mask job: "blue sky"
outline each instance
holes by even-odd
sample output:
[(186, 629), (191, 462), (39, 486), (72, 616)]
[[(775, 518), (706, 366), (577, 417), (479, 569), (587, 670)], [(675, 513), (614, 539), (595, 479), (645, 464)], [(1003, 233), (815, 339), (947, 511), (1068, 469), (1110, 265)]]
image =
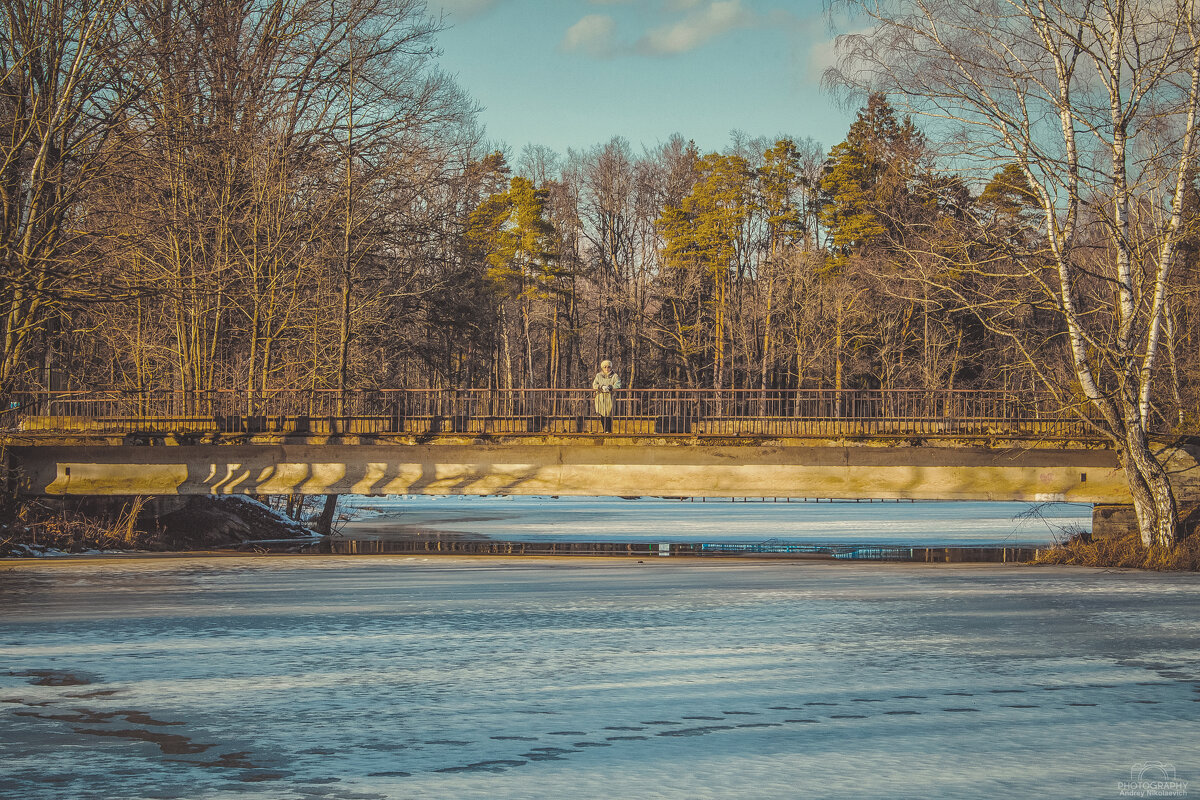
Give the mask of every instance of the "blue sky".
[(491, 139), (509, 146), (515, 157), (526, 144), (543, 144), (563, 154), (568, 148), (585, 149), (621, 135), (636, 147), (653, 146), (678, 132), (705, 152), (724, 149), (734, 128), (752, 137), (785, 135), (814, 138), (827, 149), (843, 139), (854, 114), (819, 89), (820, 72), (832, 56), (832, 35), (818, 0), (429, 0), (430, 11), (445, 13), (449, 29), (440, 35), (441, 63), (484, 108), (481, 118)]

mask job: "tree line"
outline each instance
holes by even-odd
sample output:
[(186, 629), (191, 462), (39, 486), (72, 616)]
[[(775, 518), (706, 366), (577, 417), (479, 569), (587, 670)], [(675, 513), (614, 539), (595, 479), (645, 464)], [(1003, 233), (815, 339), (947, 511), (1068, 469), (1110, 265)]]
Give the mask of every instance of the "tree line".
[(621, 138), (564, 155), (533, 144), (516, 153), (487, 141), (470, 96), (437, 68), (438, 23), (419, 0), (12, 0), (0, 20), (0, 391), (108, 387), (189, 391), (433, 387), (586, 387), (600, 360), (611, 357), (629, 387), (994, 389), (1053, 392), (1066, 408), (1087, 408), (1125, 456), (1139, 461), (1147, 509), (1163, 477), (1145, 458), (1148, 430), (1194, 429), (1200, 405), (1200, 247), (1194, 153), (1197, 29), (1190, 5), (1016, 4), (1003, 13), (987, 4), (861, 0), (850, 5), (879, 22), (873, 33), (843, 37), (844, 64), (828, 80), (866, 100), (843, 140), (827, 150), (805, 137), (752, 138), (736, 131), (723, 151), (704, 153), (680, 135), (639, 152)]

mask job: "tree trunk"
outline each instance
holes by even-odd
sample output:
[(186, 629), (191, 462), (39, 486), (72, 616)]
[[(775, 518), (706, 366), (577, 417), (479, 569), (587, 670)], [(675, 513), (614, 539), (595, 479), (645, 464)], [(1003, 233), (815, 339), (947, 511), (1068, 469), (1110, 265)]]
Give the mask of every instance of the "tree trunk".
[(501, 306), (499, 319), (502, 348), (506, 382), (505, 388), (511, 392), (514, 387), (512, 361), (509, 334), (507, 320), (507, 316), (504, 312), (503, 306)]
[(724, 368), (725, 320), (725, 283), (723, 277), (718, 275), (716, 293), (717, 310), (714, 331), (714, 358), (713, 389), (723, 389)]
[(247, 394), (246, 408), (245, 413), (252, 416), (255, 412), (256, 367), (259, 356), (259, 327), (260, 305), (256, 299), (253, 304), (253, 308), (249, 325), (249, 333), (250, 343), (247, 364), (246, 384)]
[(843, 389), (843, 306), (840, 296), (837, 300), (835, 317), (834, 350), (835, 363), (834, 386), (835, 390), (839, 392)]
[(532, 340), (531, 335), (530, 314), (527, 299), (522, 302), (521, 311), (522, 332), (525, 346), (525, 359), (526, 363), (523, 378), (524, 388), (531, 388), (535, 385)]
[(327, 494), (323, 508), (318, 520), (316, 531), (322, 535), (327, 536), (331, 534), (338, 499), (338, 495), (334, 494)]
[(763, 332), (762, 347), (762, 359), (759, 384), (760, 393), (760, 415), (766, 415), (766, 398), (765, 391), (767, 387), (771, 345), (772, 306), (774, 282), (772, 278), (767, 285), (766, 303)]
[(1142, 542), (1147, 548), (1154, 547), (1170, 548), (1176, 543), (1178, 512), (1177, 503), (1169, 477), (1156, 455), (1151, 451), (1143, 426), (1139, 424), (1127, 424), (1126, 435), (1121, 460), (1132, 494)]
[(556, 302), (553, 310), (549, 346), (549, 353), (546, 366), (547, 374), (547, 388), (558, 388), (559, 382), (559, 309)]
[(346, 401), (349, 367), (349, 354), (351, 330), (352, 264), (352, 236), (354, 205), (353, 185), (354, 169), (353, 153), (354, 139), (354, 60), (352, 56), (346, 61), (349, 68), (347, 92), (346, 161), (346, 204), (343, 231), (340, 298), (337, 393), (337, 416), (341, 418), (338, 425), (344, 425), (344, 418), (347, 414)]

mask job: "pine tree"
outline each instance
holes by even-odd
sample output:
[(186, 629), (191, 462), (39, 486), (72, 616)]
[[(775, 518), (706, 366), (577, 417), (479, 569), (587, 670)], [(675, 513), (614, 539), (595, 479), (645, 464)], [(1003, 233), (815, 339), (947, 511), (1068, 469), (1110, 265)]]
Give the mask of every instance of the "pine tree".
[(783, 245), (789, 244), (804, 235), (799, 209), (795, 202), (794, 196), (801, 183), (799, 168), (799, 152), (794, 141), (790, 139), (781, 139), (764, 153), (763, 165), (758, 171), (759, 202), (768, 226), (768, 252), (771, 257), (775, 256)]
[[(695, 291), (692, 311), (699, 316), (706, 305), (711, 310), (711, 343), (712, 383), (715, 388), (722, 388), (727, 365), (726, 346), (731, 277), (746, 254), (747, 246), (742, 237), (746, 217), (753, 211), (751, 191), (753, 174), (746, 160), (737, 155), (725, 156), (715, 153), (702, 157), (697, 166), (700, 177), (680, 206), (665, 208), (658, 223), (665, 240), (663, 255), (667, 272), (673, 273), (677, 287), (692, 287)], [(688, 323), (694, 326), (700, 321), (694, 317)]]
[(554, 228), (546, 216), (547, 191), (535, 187), (530, 180), (518, 176), (511, 179), (508, 190), (488, 196), (470, 216), (466, 238), (470, 250), (483, 267), (485, 277), (499, 300), (501, 337), (506, 367), (508, 388), (513, 388), (512, 355), (507, 326), (507, 307), (514, 302), (518, 308), (525, 353), (522, 377), (526, 385), (532, 385), (534, 364), (531, 324), (531, 305), (556, 291), (555, 281), (562, 275)]
[(898, 231), (907, 213), (913, 183), (920, 174), (920, 160), (924, 150), (924, 138), (908, 117), (900, 121), (883, 95), (872, 94), (850, 128), (846, 139), (831, 150), (821, 182), (823, 201), (821, 220), (829, 233), (836, 257), (843, 257), (853, 251), (876, 244), (887, 234)]

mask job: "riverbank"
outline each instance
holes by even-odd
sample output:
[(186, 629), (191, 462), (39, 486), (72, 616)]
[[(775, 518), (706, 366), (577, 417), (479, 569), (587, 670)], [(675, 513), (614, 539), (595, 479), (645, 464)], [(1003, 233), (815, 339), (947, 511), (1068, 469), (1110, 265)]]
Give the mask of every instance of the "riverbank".
[(1023, 503), (852, 501), (830, 502), (780, 498), (735, 498), (443, 497), (347, 498), (347, 509), (355, 516), (330, 543), (333, 552), (361, 554), (435, 554), (462, 553), (559, 558), (570, 555), (622, 558), (699, 557), (712, 559), (753, 558), (1005, 563), (1031, 560), (1037, 550), (1051, 545), (1063, 530), (1079, 530), (1091, 523), (1090, 507), (1081, 505), (1033, 506)]
[[(1090, 507), (1077, 505), (1033, 506), (1022, 503), (923, 502), (823, 502), (769, 498), (658, 498), (411, 496), (385, 497), (348, 496), (340, 498), (338, 531), (326, 545), (342, 553), (469, 553), (507, 555), (703, 556), (708, 557), (857, 558), (935, 562), (1029, 560), (1036, 550), (1090, 524)], [(91, 552), (106, 550), (194, 551), (255, 546), (260, 541), (285, 549), (311, 534), (277, 511), (244, 497), (153, 498), (142, 509), (132, 509), (128, 498), (105, 502), (31, 501), (25, 510), (40, 510), (39, 524), (26, 524), (10, 544), (8, 555), (32, 555), (44, 551)]]
[(12, 503), (0, 519), (0, 556), (12, 557), (115, 551), (191, 551), (230, 548), (234, 549), (261, 541), (296, 540), (315, 540), (316, 535), (296, 521), (251, 498), (235, 495), (216, 497), (201, 496), (169, 498), (33, 498)]
[(616, 498), (513, 496), (502, 497), (349, 496), (342, 499), (342, 509), (352, 517), (339, 531), (347, 539), (377, 539), (457, 536), (498, 541), (690, 542), (821, 544), (855, 544), (885, 546), (1046, 546), (1065, 539), (1073, 532), (1091, 529), (1091, 506), (1080, 504), (1037, 505), (1014, 502), (899, 502), (809, 501), (781, 498)]
[(1168, 550), (1144, 548), (1137, 533), (1121, 537), (1095, 537), (1085, 534), (1076, 535), (1061, 545), (1041, 550), (1033, 560), (1034, 564), (1090, 566), (1094, 567), (1142, 569), (1160, 571), (1200, 571), (1200, 533), (1194, 532), (1180, 540), (1175, 547)]
[(923, 563), (998, 563), (1031, 562), (1041, 552), (1035, 547), (927, 547), (771, 542), (750, 543), (728, 542), (679, 542), (579, 541), (510, 541), (452, 535), (440, 536), (428, 533), (420, 536), (390, 536), (386, 538), (354, 538), (342, 536), (329, 540), (329, 550), (335, 554), (370, 555), (428, 555), (459, 554), (516, 557), (560, 557), (573, 556), (613, 558), (660, 558), (745, 559), (918, 562)]

